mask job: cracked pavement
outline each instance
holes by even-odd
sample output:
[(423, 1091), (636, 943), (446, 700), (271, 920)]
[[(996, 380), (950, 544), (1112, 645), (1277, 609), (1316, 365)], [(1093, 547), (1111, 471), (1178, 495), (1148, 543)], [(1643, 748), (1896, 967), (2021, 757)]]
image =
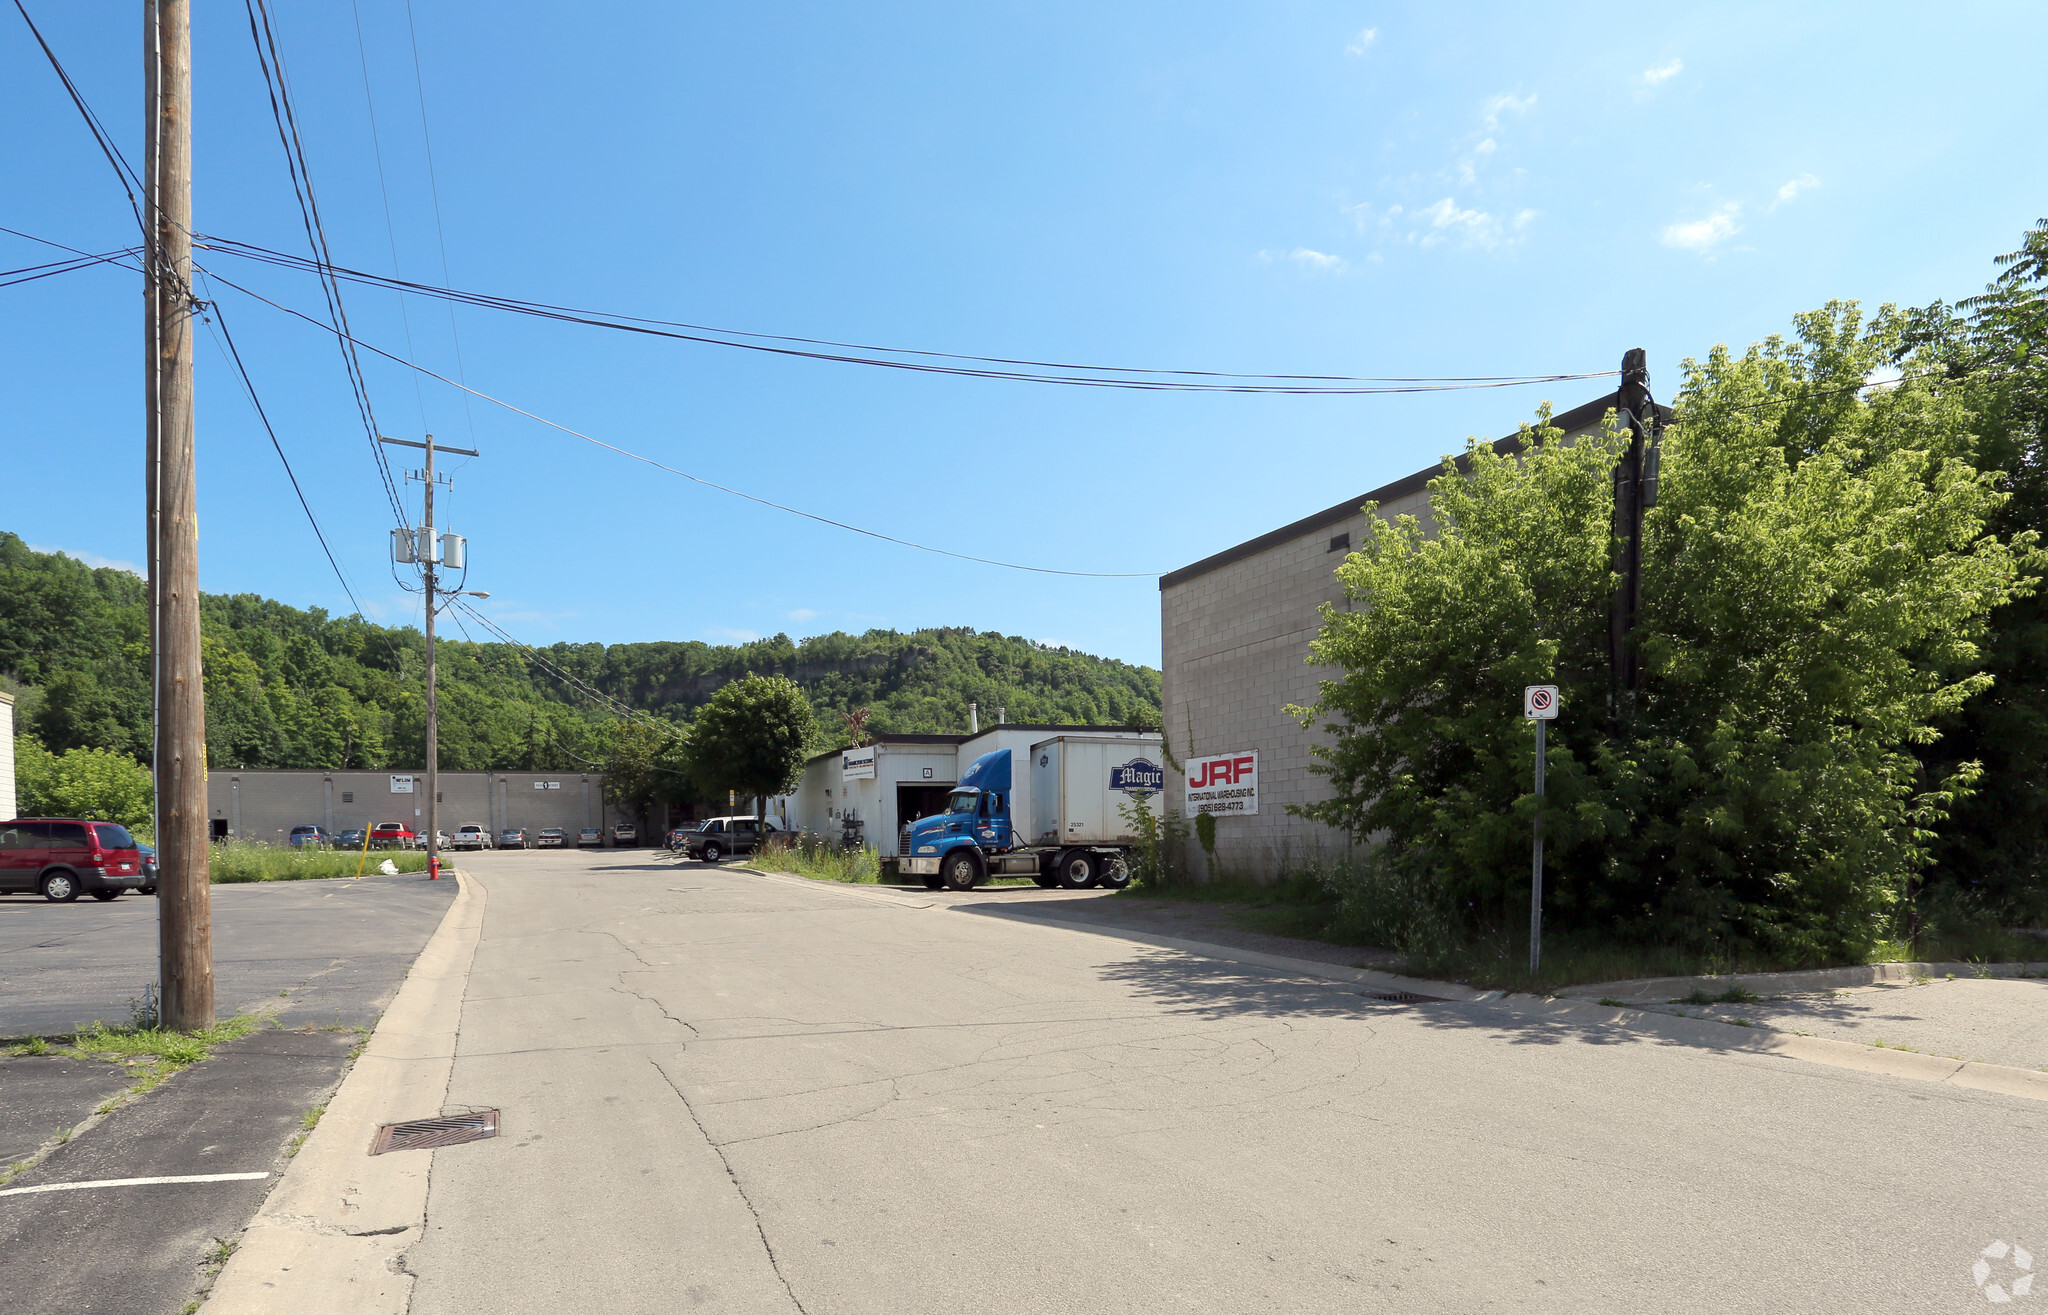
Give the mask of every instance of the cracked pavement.
[(1485, 1004), (1392, 1005), (1364, 998), (1354, 985), (907, 899), (619, 853), (481, 854), (465, 865), (490, 889), (449, 1087), (449, 1108), (502, 1108), (499, 1139), (435, 1153), (424, 1236), (405, 1256), (421, 1315), (580, 1311), (935, 1311), (1936, 1310), (1981, 1302), (1969, 1265), (1998, 1237), (2048, 1255), (2048, 1164), (2028, 1151), (2048, 1128), (2040, 1102), (1666, 1041), (1616, 1028), (1527, 1021)]

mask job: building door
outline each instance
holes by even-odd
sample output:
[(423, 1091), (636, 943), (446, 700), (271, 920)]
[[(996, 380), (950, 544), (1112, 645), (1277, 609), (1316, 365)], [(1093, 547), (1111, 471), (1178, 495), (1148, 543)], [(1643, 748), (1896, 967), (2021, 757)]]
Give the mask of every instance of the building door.
[(888, 853), (888, 846), (898, 840), (903, 830), (915, 820), (944, 813), (952, 783), (920, 782), (898, 783), (896, 790), (896, 836), (869, 835), (868, 841)]

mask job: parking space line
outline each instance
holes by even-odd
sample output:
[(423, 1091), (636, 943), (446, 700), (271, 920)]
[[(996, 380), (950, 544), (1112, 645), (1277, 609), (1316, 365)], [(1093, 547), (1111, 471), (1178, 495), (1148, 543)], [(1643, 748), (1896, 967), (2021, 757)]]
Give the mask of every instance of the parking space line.
[(266, 1179), (272, 1175), (267, 1172), (234, 1173), (149, 1177), (50, 1184), (0, 1190), (0, 1197), (49, 1192), (112, 1187), (253, 1180)]

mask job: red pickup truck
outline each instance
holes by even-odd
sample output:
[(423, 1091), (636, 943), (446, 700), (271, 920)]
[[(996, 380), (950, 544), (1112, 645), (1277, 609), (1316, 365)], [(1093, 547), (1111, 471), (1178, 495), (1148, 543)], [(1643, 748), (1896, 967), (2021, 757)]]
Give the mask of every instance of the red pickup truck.
[(369, 843), (375, 848), (413, 848), (417, 846), (419, 838), (415, 832), (402, 822), (379, 822), (370, 830)]

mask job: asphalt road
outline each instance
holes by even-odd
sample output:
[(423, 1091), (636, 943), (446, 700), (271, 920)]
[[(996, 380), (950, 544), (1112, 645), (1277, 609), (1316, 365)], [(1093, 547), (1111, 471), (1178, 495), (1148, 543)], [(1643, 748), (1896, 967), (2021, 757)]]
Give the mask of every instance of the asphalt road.
[[(202, 1281), (204, 1261), (219, 1239), (234, 1239), (275, 1184), (286, 1146), (307, 1111), (327, 1099), (364, 1027), (374, 1024), (448, 907), (455, 883), (409, 877), (214, 887), (217, 1010), (222, 1017), (263, 1005), (277, 1009), (280, 1024), (219, 1047), (212, 1059), (177, 1074), (57, 1149), (33, 1169), (0, 1185), (0, 1269), (0, 1311), (169, 1315), (184, 1308)], [(126, 998), (155, 976), (155, 900), (126, 897), (108, 904), (0, 900), (0, 1036), (68, 1033), (82, 1020), (128, 1021)], [(133, 1068), (48, 1054), (0, 1056), (0, 1166), (18, 1162), (135, 1080)], [(20, 1190), (63, 1183), (222, 1174), (267, 1174), (228, 1181), (141, 1184), (48, 1192)]]
[[(454, 881), (428, 881), (417, 876), (222, 885), (211, 888), (217, 1008), (223, 1017), (283, 998), (291, 1000), (294, 1023), (357, 1025), (373, 1021), (454, 897)], [(109, 902), (84, 900), (62, 905), (27, 896), (0, 897), (0, 1038), (67, 1034), (94, 1020), (126, 1025), (131, 1005), (157, 977), (157, 901), (133, 894)]]
[[(501, 1107), (501, 1137), (435, 1152), (425, 1238), (407, 1254), (416, 1315), (671, 1311), (887, 1312), (1252, 1311), (1938, 1311), (1986, 1304), (1971, 1264), (1996, 1240), (2048, 1258), (2048, 1105), (2010, 1097), (1677, 1042), (1606, 1024), (1524, 1020), (1485, 1004), (1376, 1005), (1341, 983), (1007, 918), (977, 917), (921, 892), (875, 893), (612, 854), (480, 855), (489, 900), (462, 1016), (449, 1108)], [(2008, 1284), (2021, 1273), (2007, 1248), (1986, 1273)]]

